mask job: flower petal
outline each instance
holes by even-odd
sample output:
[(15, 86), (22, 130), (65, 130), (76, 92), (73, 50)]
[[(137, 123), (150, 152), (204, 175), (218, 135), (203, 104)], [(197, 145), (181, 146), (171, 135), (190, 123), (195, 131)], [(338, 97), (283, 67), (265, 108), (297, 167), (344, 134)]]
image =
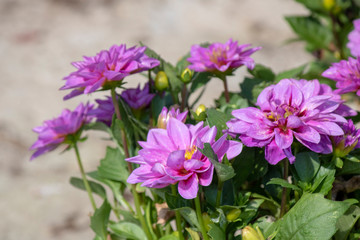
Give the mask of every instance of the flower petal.
[(179, 194), (184, 198), (187, 199), (192, 199), (196, 198), (198, 192), (199, 186), (198, 187), (199, 182), (198, 179), (197, 174), (193, 173), (191, 177), (186, 180), (182, 181), (179, 182), (178, 187)]

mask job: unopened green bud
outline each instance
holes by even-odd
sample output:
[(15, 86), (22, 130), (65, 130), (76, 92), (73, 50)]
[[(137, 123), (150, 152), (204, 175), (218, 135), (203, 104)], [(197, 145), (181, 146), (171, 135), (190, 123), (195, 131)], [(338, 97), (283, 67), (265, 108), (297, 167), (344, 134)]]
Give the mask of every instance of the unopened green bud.
[(169, 87), (169, 83), (168, 78), (165, 72), (163, 71), (159, 71), (156, 76), (155, 79), (155, 88), (159, 91), (163, 91)]
[(247, 226), (243, 229), (242, 230), (242, 239), (245, 240), (265, 240), (264, 236), (263, 235), (258, 227), (256, 227), (257, 230), (249, 226)]
[(182, 72), (181, 76), (181, 80), (185, 83), (189, 83), (191, 80), (194, 72), (192, 71), (188, 68), (187, 68)]
[(226, 215), (227, 221), (232, 222), (236, 220), (237, 220), (241, 213), (241, 210), (239, 209), (234, 209), (232, 210)]

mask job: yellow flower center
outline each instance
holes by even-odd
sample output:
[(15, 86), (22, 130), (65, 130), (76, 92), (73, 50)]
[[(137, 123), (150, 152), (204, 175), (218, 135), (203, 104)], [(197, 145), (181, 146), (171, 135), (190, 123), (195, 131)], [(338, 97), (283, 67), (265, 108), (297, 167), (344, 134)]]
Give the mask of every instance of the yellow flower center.
[(186, 150), (185, 154), (185, 158), (186, 160), (190, 160), (192, 157), (192, 156), (195, 152), (196, 150), (197, 152), (197, 148), (194, 144), (189, 150)]

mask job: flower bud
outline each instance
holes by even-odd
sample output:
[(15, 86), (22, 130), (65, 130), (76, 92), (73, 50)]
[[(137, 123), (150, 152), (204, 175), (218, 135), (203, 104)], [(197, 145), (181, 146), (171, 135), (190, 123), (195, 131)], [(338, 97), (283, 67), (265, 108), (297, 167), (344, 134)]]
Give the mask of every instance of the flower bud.
[(241, 212), (241, 210), (239, 209), (233, 209), (226, 215), (227, 221), (232, 222), (236, 220), (240, 216)]
[(242, 230), (242, 239), (245, 240), (265, 240), (265, 237), (264, 239), (263, 235), (258, 227), (256, 227), (257, 230), (249, 226), (247, 226), (243, 229)]
[(323, 7), (328, 11), (330, 11), (336, 4), (336, 0), (323, 0)]
[(181, 76), (181, 80), (185, 83), (189, 83), (191, 80), (194, 72), (192, 71), (188, 68), (187, 68), (182, 72)]
[(165, 72), (163, 71), (159, 71), (156, 76), (155, 79), (155, 88), (159, 91), (163, 91), (169, 87), (169, 83), (168, 78)]
[(196, 110), (196, 114), (199, 115), (203, 112), (205, 112), (206, 108), (204, 104), (200, 104)]
[(185, 123), (187, 114), (188, 112), (186, 111), (181, 113), (179, 109), (175, 110), (176, 109), (172, 108), (168, 111), (169, 110), (165, 107), (164, 106), (161, 112), (158, 117), (157, 123), (157, 127), (159, 128), (166, 129), (167, 124), (169, 120), (169, 118), (175, 118), (180, 121), (184, 123)]

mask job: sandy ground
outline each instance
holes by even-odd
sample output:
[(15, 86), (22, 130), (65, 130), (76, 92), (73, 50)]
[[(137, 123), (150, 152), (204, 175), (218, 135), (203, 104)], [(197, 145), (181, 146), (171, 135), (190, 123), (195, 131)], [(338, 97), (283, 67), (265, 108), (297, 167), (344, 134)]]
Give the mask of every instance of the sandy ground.
[[(65, 106), (72, 109), (81, 101), (86, 101), (89, 97), (79, 97), (65, 102), (61, 100), (65, 93), (57, 90), (65, 83), (61, 79), (74, 70), (69, 62), (80, 60), (83, 55), (91, 56), (102, 49), (107, 49), (113, 44), (125, 43), (130, 46), (143, 42), (154, 49), (170, 62), (174, 62), (189, 50), (192, 44), (208, 41), (224, 42), (231, 37), (242, 43), (250, 43), (254, 46), (263, 46), (262, 50), (253, 55), (256, 62), (272, 67), (277, 72), (298, 66), (308, 61), (311, 57), (303, 51), (303, 45), (299, 43), (284, 46), (284, 41), (295, 36), (283, 19), (284, 15), (301, 14), (306, 12), (300, 5), (291, 0), (230, 0), (226, 1), (204, 0), (186, 0), (178, 1), (142, 0), (126, 1), (103, 0), (0, 0), (0, 81), (1, 85), (0, 104), (0, 211), (0, 239), (9, 240), (39, 240), (92, 239), (94, 235), (88, 226), (91, 207), (85, 193), (75, 189), (68, 183), (70, 176), (79, 175), (73, 151), (59, 155), (59, 150), (30, 162), (28, 149), (37, 137), (31, 130), (34, 126), (40, 125), (43, 120), (56, 117)], [(86, 170), (94, 170), (99, 160), (104, 154), (106, 143), (100, 139), (105, 136), (97, 133), (90, 135), (90, 141), (80, 146)], [(213, 97), (219, 95), (222, 90), (218, 81), (213, 79), (210, 89), (201, 101), (206, 105), (211, 106)], [(241, 68), (229, 82), (230, 89), (235, 92), (246, 70)], [(141, 80), (141, 76), (130, 80), (129, 86), (135, 86)]]

